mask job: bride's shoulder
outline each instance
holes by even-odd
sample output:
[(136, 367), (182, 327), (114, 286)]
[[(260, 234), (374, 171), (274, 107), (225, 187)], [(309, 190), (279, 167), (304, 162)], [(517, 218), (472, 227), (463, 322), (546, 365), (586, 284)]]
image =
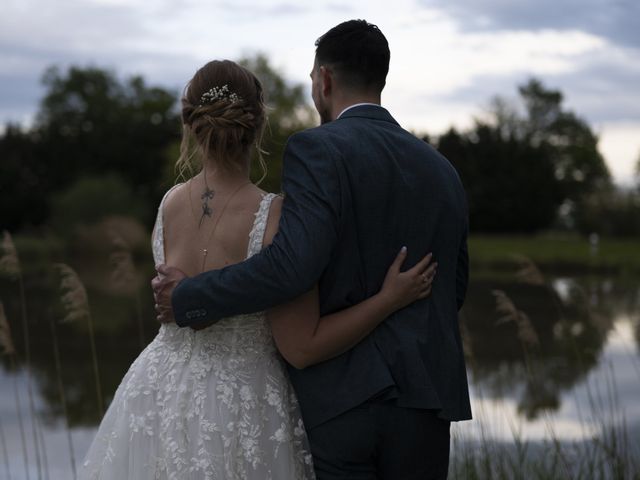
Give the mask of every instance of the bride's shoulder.
[(188, 194), (187, 192), (186, 183), (178, 183), (170, 188), (164, 195), (160, 203), (159, 208), (165, 212), (168, 210), (176, 209), (174, 208), (182, 202), (183, 197)]

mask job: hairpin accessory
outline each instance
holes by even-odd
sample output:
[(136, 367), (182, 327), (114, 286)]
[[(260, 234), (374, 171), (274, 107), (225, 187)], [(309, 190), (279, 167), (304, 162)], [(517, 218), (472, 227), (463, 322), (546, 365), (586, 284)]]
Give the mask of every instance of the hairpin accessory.
[(242, 99), (235, 93), (230, 91), (228, 85), (226, 84), (220, 87), (215, 86), (210, 89), (201, 95), (199, 107), (206, 104), (210, 104), (218, 100), (225, 99), (232, 103), (240, 101)]

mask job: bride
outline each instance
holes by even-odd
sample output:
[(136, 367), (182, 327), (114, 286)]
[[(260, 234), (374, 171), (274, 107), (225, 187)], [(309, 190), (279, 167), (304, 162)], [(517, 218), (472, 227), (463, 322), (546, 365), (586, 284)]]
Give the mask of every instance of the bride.
[[(118, 388), (80, 470), (80, 479), (213, 479), (296, 480), (316, 478), (296, 398), (287, 378), (283, 358), (298, 369), (328, 359), (353, 347), (392, 312), (430, 294), (436, 264), (427, 256), (409, 271), (399, 272), (407, 251), (403, 248), (388, 272), (380, 293), (346, 310), (319, 318), (316, 291), (267, 312), (231, 317), (199, 331), (164, 323), (155, 338), (133, 363)], [(269, 243), (277, 231), (282, 197), (265, 193), (249, 180), (251, 146), (258, 146), (265, 120), (262, 85), (252, 73), (231, 61), (211, 61), (198, 70), (186, 88), (182, 101), (183, 137), (178, 167), (181, 172), (189, 171), (194, 155), (201, 157), (203, 169), (185, 183), (172, 187), (161, 201), (152, 238), (154, 263), (172, 265), (191, 275), (243, 261)]]

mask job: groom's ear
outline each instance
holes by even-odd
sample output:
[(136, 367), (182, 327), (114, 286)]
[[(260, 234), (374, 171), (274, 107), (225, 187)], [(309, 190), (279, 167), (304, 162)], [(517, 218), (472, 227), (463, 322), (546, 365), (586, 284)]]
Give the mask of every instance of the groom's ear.
[(324, 66), (320, 66), (319, 71), (321, 82), (321, 88), (323, 96), (327, 96), (330, 95), (333, 89), (334, 82), (332, 70)]

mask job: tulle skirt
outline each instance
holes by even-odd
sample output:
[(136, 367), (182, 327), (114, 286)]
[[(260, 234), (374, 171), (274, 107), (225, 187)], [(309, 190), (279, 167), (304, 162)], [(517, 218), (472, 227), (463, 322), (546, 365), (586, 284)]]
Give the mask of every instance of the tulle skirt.
[(79, 472), (79, 479), (156, 480), (160, 479), (299, 480), (315, 478), (306, 437), (296, 398), (288, 380), (283, 363), (276, 350), (267, 324), (261, 315), (231, 318), (199, 332), (163, 324), (158, 335), (133, 363), (117, 390)]

